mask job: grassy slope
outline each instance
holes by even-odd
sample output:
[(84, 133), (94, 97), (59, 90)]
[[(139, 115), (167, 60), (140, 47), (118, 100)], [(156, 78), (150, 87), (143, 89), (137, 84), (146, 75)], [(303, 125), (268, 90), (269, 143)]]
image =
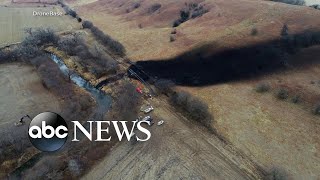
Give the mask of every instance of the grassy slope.
[[(183, 87), (183, 89), (190, 92), (209, 104), (211, 112), (215, 115), (218, 131), (225, 136), (237, 147), (250, 156), (253, 160), (267, 169), (275, 166), (283, 169), (297, 179), (319, 177), (319, 165), (320, 159), (319, 155), (320, 143), (319, 132), (320, 128), (319, 117), (312, 115), (310, 108), (306, 104), (311, 101), (306, 100), (311, 96), (313, 100), (319, 99), (320, 95), (319, 86), (310, 84), (310, 80), (318, 80), (320, 72), (320, 67), (316, 66), (294, 72), (280, 73), (254, 80), (210, 86), (205, 88), (189, 88)], [(289, 86), (290, 89), (297, 89), (289, 93), (291, 97), (296, 94), (303, 94), (302, 104), (294, 104), (290, 102), (290, 99), (283, 101), (277, 99), (274, 94), (276, 89), (281, 86)], [(273, 87), (271, 92), (264, 94), (257, 94), (253, 89), (259, 81), (271, 83)]]
[[(161, 59), (177, 55), (188, 50), (193, 47), (203, 43), (217, 42), (219, 46), (228, 47), (241, 46), (274, 38), (278, 36), (283, 23), (288, 23), (292, 33), (301, 31), (307, 29), (320, 27), (320, 21), (316, 17), (320, 17), (320, 12), (307, 7), (292, 6), (284, 4), (277, 4), (270, 2), (246, 0), (238, 1), (232, 0), (228, 1), (216, 0), (205, 1), (206, 7), (211, 11), (200, 18), (186, 22), (177, 28), (177, 40), (170, 44), (169, 39), (173, 21), (178, 18), (180, 9), (184, 6), (184, 1), (161, 1), (162, 6), (160, 11), (150, 14), (147, 13), (149, 7), (158, 1), (152, 0), (148, 0), (142, 1), (141, 6), (128, 14), (126, 9), (131, 9), (133, 5), (132, 1), (116, 0), (108, 0), (106, 1), (99, 1), (87, 4), (77, 5), (75, 8), (83, 17), (91, 20), (100, 28), (123, 43), (127, 48), (129, 57), (134, 60), (138, 60)], [(252, 27), (257, 27), (259, 32), (259, 37), (252, 37), (249, 35)], [(142, 29), (138, 28), (141, 23)]]
[[(316, 101), (320, 94), (319, 87), (310, 84), (310, 80), (319, 81), (320, 69), (319, 64), (308, 68), (286, 72), (282, 72), (254, 80), (196, 88), (180, 87), (191, 92), (209, 104), (210, 108), (216, 119), (218, 131), (237, 147), (250, 156), (255, 161), (266, 169), (277, 167), (285, 170), (296, 179), (320, 177), (320, 161), (319, 118), (310, 114), (310, 106)], [(200, 18), (188, 21), (177, 28), (177, 41), (169, 43), (169, 36), (172, 29), (171, 24), (178, 16), (179, 12), (185, 1), (161, 1), (162, 7), (159, 12), (147, 15), (145, 13), (149, 6), (159, 1), (151, 0), (144, 0), (139, 8), (127, 14), (126, 9), (132, 7), (132, 1), (114, 0), (85, 3), (77, 3), (75, 7), (83, 17), (92, 21), (107, 33), (124, 44), (131, 59), (138, 60), (163, 59), (177, 55), (201, 44), (215, 42), (213, 47), (224, 48), (229, 48), (251, 44), (277, 38), (284, 23), (289, 25), (290, 33), (295, 33), (310, 29), (320, 30), (320, 12), (307, 7), (302, 7), (263, 1), (243, 0), (208, 0), (204, 2), (211, 11)], [(297, 89), (304, 94), (305, 104), (295, 105), (288, 102), (282, 102), (274, 98), (273, 92), (263, 95), (257, 94), (251, 89), (261, 80), (271, 82), (275, 88), (282, 85)], [(319, 51), (319, 46), (300, 53), (295, 57), (302, 61), (306, 58), (318, 58), (317, 54), (307, 55)], [(253, 27), (257, 27), (258, 35), (254, 37), (249, 35)], [(138, 28), (141, 23), (142, 29)], [(72, 5), (73, 1), (68, 1)]]

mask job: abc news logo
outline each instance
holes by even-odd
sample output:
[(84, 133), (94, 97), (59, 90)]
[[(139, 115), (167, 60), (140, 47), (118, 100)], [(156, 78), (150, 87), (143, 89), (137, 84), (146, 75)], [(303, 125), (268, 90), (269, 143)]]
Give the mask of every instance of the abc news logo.
[[(43, 112), (33, 118), (29, 126), (28, 134), (31, 142), (36, 148), (42, 151), (50, 152), (58, 150), (66, 143), (68, 136), (68, 127), (66, 121), (59, 115), (55, 113), (51, 112)], [(96, 139), (93, 141), (111, 141), (111, 136), (106, 139), (101, 136), (103, 132), (107, 134), (109, 133), (109, 128), (112, 124), (117, 135), (119, 141), (121, 141), (125, 135), (128, 142), (134, 135), (133, 131), (135, 127), (140, 131), (146, 135), (146, 138), (140, 138), (136, 135), (135, 137), (137, 141), (146, 141), (151, 138), (151, 134), (149, 130), (145, 128), (140, 124), (145, 123), (150, 125), (150, 121), (133, 121), (133, 125), (130, 131), (126, 124), (128, 121), (87, 121), (89, 124), (89, 131), (81, 124), (77, 121), (71, 121), (73, 125), (73, 137), (72, 141), (79, 141), (77, 137), (77, 131), (80, 130), (91, 142), (93, 139), (93, 123), (96, 123)], [(103, 124), (109, 126), (106, 128), (102, 128)]]

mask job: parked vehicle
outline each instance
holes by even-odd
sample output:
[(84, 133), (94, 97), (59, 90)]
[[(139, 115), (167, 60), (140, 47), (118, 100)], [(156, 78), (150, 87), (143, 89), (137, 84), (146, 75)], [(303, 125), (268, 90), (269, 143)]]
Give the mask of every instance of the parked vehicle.
[(149, 121), (150, 123), (150, 125), (151, 127), (154, 123), (152, 118), (150, 117), (152, 116), (148, 116), (144, 117), (141, 121)]
[(151, 123), (152, 119), (151, 116), (147, 116), (145, 117), (140, 121), (150, 121)]
[(148, 105), (144, 106), (143, 105), (140, 109), (140, 111), (145, 113), (145, 114), (149, 113), (154, 110), (153, 105), (152, 107), (149, 103)]
[(140, 94), (144, 94), (143, 93), (142, 89), (138, 87), (137, 89), (136, 87), (136, 91)]
[(151, 106), (142, 111), (146, 114), (149, 113), (155, 109)]
[(159, 126), (161, 126), (164, 122), (165, 121), (161, 120), (156, 124)]

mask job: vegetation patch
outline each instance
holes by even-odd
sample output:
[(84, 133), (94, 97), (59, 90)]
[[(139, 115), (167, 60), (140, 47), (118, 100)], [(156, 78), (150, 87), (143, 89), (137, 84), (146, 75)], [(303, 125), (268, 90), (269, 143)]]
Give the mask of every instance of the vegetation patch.
[(253, 27), (255, 28), (252, 28), (251, 33), (252, 36), (254, 36), (258, 35), (258, 31), (257, 28)]
[(297, 104), (301, 102), (302, 100), (302, 99), (301, 95), (294, 95), (291, 100), (292, 103)]
[(42, 47), (46, 45), (57, 45), (59, 40), (59, 36), (57, 36), (51, 28), (28, 28), (24, 30), (27, 35), (21, 43), (9, 48), (0, 50), (0, 57), (2, 61), (11, 61), (23, 58), (21, 59), (29, 60), (29, 58), (34, 58), (44, 53), (41, 50)]
[(126, 12), (129, 13), (135, 10), (136, 9), (138, 9), (141, 5), (141, 3), (139, 2), (134, 2), (131, 6), (131, 7), (126, 9)]
[(115, 74), (119, 68), (118, 63), (113, 59), (108, 56), (106, 56), (104, 50), (100, 47), (98, 45), (94, 45), (91, 49), (87, 46), (82, 38), (79, 34), (71, 34), (61, 37), (58, 43), (58, 49), (65, 52), (67, 55), (72, 56), (75, 62), (81, 65), (79, 68), (83, 67), (81, 74), (86, 72), (90, 72), (92, 74), (97, 78), (99, 78), (105, 75)]
[(84, 20), (82, 24), (83, 28), (91, 29), (93, 27), (93, 23), (91, 21), (87, 21), (87, 19), (85, 22)]
[(170, 40), (169, 38), (170, 42), (174, 42), (176, 40), (175, 36), (171, 35), (170, 36)]
[(154, 3), (156, 4), (152, 4), (148, 9), (148, 13), (150, 14), (154, 13), (160, 9), (162, 5), (158, 3)]
[(200, 17), (204, 14), (210, 11), (202, 5), (197, 3), (186, 3), (184, 9), (180, 10), (180, 18), (174, 21), (173, 26), (174, 27), (176, 27), (185, 22), (189, 20), (189, 19), (193, 19), (199, 17)]
[(15, 60), (16, 59), (14, 55), (16, 54), (12, 53), (12, 51), (8, 49), (1, 49), (0, 52), (0, 63), (11, 62)]
[(121, 56), (124, 56), (125, 54), (125, 49), (123, 45), (119, 42), (115, 40), (108, 35), (101, 31), (100, 29), (93, 25), (93, 23), (89, 21), (83, 21), (82, 25), (84, 29), (85, 28), (90, 29), (92, 33), (95, 37), (98, 40), (110, 49), (112, 52)]
[(289, 93), (287, 89), (283, 88), (280, 88), (276, 93), (276, 97), (281, 100), (284, 100), (288, 98), (289, 97)]
[(259, 93), (261, 93), (268, 92), (271, 88), (271, 86), (267, 83), (262, 82), (264, 83), (260, 83), (255, 87), (255, 91)]
[(118, 90), (117, 91), (118, 96), (115, 100), (113, 110), (115, 112), (114, 115), (115, 119), (120, 120), (127, 120), (125, 121), (131, 120), (135, 120), (138, 116), (138, 114), (142, 100), (141, 95), (136, 92), (136, 88), (135, 87), (132, 83), (128, 82), (124, 82), (124, 83), (120, 85)]
[(290, 35), (289, 34), (289, 29), (287, 24), (284, 24), (281, 30), (280, 36), (281, 35), (283, 37)]
[(313, 109), (313, 114), (318, 115), (320, 115), (320, 103), (319, 103), (315, 105)]
[(302, 5), (300, 6), (306, 5), (306, 4), (305, 0), (271, 0), (275, 2), (280, 2), (288, 4), (297, 5)]
[(189, 93), (184, 91), (177, 92), (172, 89), (176, 85), (170, 80), (164, 79), (160, 79), (156, 81), (155, 80), (154, 85), (157, 89), (157, 93), (162, 94), (163, 94), (169, 97), (169, 101), (174, 108), (184, 114), (184, 115), (197, 122), (209, 129), (210, 131), (214, 132), (214, 128), (212, 127), (213, 119), (214, 119), (209, 110), (208, 106), (200, 100), (193, 96)]
[(283, 170), (279, 168), (272, 168), (270, 172), (268, 172), (264, 178), (266, 180), (287, 180), (289, 179), (287, 173)]
[(59, 3), (64, 10), (66, 14), (72, 16), (73, 18), (77, 18), (78, 14), (75, 12), (77, 11), (75, 11), (65, 4), (62, 0), (58, 0), (58, 5)]
[(212, 126), (211, 126), (213, 118), (211, 114), (209, 113), (208, 106), (204, 103), (187, 92), (182, 91), (180, 92), (175, 92), (171, 95), (170, 100), (170, 101), (174, 107), (182, 112), (193, 120), (200, 123), (211, 130), (212, 130)]

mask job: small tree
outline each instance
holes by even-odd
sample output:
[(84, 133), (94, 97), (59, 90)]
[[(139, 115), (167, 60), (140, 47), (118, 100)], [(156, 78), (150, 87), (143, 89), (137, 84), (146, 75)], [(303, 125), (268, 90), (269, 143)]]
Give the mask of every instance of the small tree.
[(77, 14), (74, 10), (70, 9), (69, 8), (68, 14), (74, 18), (78, 17), (77, 16)]
[(258, 32), (257, 28), (252, 28), (251, 33), (252, 36), (256, 36), (258, 33)]
[(182, 22), (184, 22), (188, 20), (190, 16), (190, 12), (187, 10), (181, 10), (180, 13), (180, 17)]
[(136, 92), (136, 89), (134, 85), (129, 82), (125, 82), (125, 83), (121, 85), (118, 92), (119, 96), (118, 97), (115, 101), (115, 108), (117, 119), (121, 120), (125, 120), (128, 121), (136, 119), (139, 109), (139, 105), (141, 102), (141, 95)]
[(177, 27), (182, 23), (180, 19), (178, 19), (173, 22), (173, 27)]
[(319, 103), (317, 104), (316, 104), (313, 110), (313, 113), (316, 115), (320, 115), (320, 103)]
[(203, 6), (204, 5), (200, 5), (197, 3), (185, 3), (185, 7), (186, 6), (184, 9), (180, 10), (180, 18), (174, 21), (173, 23), (173, 27), (176, 27), (180, 25), (180, 24), (185, 22), (189, 20), (190, 18), (194, 19), (195, 18), (200, 17), (204, 14), (210, 11)]
[(61, 38), (58, 42), (58, 48), (61, 50), (66, 52), (67, 54), (72, 56), (75, 55), (81, 51), (83, 49), (79, 50), (79, 46), (82, 46), (83, 44), (83, 40), (80, 35), (76, 34), (71, 34), (73, 35), (68, 35)]
[(148, 10), (148, 13), (151, 14), (155, 12), (161, 8), (161, 4), (157, 3), (156, 3), (152, 5), (151, 5)]
[(278, 90), (276, 94), (276, 97), (281, 100), (284, 100), (288, 98), (289, 97), (289, 93), (287, 89), (282, 88)]
[(287, 174), (282, 169), (274, 168), (266, 175), (267, 176), (263, 179), (268, 180), (287, 180), (288, 178)]
[(136, 2), (133, 4), (133, 8), (136, 9), (140, 7), (142, 5), (138, 2)]
[(93, 23), (90, 21), (85, 20), (85, 22), (84, 20), (82, 24), (83, 28), (85, 28), (91, 29), (93, 27)]
[(288, 34), (289, 30), (288, 25), (286, 24), (284, 24), (281, 30), (281, 36), (284, 37), (289, 35), (289, 32)]
[(170, 35), (170, 42), (174, 42), (176, 40), (174, 36), (172, 35)]
[(183, 112), (193, 120), (198, 122), (200, 123), (209, 129), (212, 130), (211, 124), (213, 119), (212, 115), (209, 113), (208, 106), (198, 99), (194, 97), (190, 94), (182, 91), (183, 92), (177, 92), (173, 94), (170, 98), (170, 100), (174, 107), (180, 110)]
[(51, 43), (56, 45), (59, 39), (59, 38), (55, 33), (53, 29), (49, 28), (36, 28), (34, 29), (28, 30), (29, 35), (23, 40), (22, 45), (40, 46)]
[(270, 89), (270, 85), (267, 83), (260, 83), (255, 87), (255, 91), (259, 93), (261, 93), (268, 92)]
[(11, 57), (9, 57), (13, 54), (9, 52), (11, 51), (0, 50), (0, 62), (9, 60)]
[(108, 35), (103, 32), (98, 28), (94, 26), (92, 26), (91, 29), (91, 31), (96, 38), (98, 39), (111, 50), (115, 53), (122, 56), (125, 54), (125, 47), (119, 42), (113, 39)]
[(300, 95), (296, 95), (294, 96), (293, 96), (291, 100), (293, 104), (294, 103), (297, 104), (301, 102), (301, 96)]

